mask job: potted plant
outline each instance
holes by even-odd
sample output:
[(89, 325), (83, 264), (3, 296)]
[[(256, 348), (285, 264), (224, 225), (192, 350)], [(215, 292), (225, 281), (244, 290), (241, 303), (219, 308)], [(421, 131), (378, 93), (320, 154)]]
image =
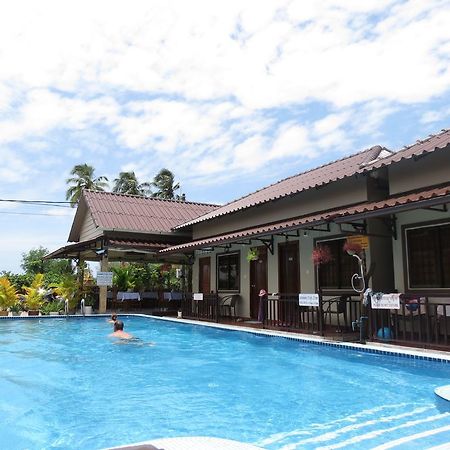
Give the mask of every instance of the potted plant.
[(93, 295), (92, 294), (88, 294), (85, 298), (85, 315), (92, 315), (93, 313), (93, 308), (95, 303), (95, 299)]
[(325, 245), (320, 245), (320, 244), (316, 246), (316, 247), (312, 252), (312, 259), (315, 266), (317, 266), (328, 263), (333, 259), (329, 246)]
[(43, 306), (44, 302), (45, 289), (43, 287), (44, 275), (38, 272), (35, 276), (30, 286), (22, 286), (25, 292), (24, 299), (24, 305), (28, 311), (28, 315), (39, 315), (40, 308)]
[(0, 277), (0, 315), (4, 316), (8, 315), (8, 311), (16, 305), (18, 301), (18, 294), (14, 286), (7, 277)]
[(251, 248), (249, 249), (246, 257), (247, 261), (252, 262), (250, 261), (255, 261), (259, 259), (259, 252), (258, 248), (254, 247), (256, 248)]

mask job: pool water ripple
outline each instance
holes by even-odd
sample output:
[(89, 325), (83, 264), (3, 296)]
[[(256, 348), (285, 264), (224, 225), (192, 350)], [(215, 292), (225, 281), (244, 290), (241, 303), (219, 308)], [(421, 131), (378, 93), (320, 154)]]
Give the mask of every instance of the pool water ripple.
[[(288, 340), (136, 317), (125, 317), (126, 330), (141, 338), (141, 343), (117, 345), (108, 337), (112, 327), (102, 318), (92, 319), (0, 321), (0, 359), (0, 391), (9, 393), (0, 399), (0, 414), (8, 419), (0, 423), (0, 437), (10, 450), (25, 448), (93, 449), (165, 437), (186, 436), (210, 436), (248, 442), (268, 449), (371, 448), (419, 433), (434, 430), (435, 434), (416, 438), (422, 446), (450, 442), (450, 434), (443, 427), (450, 421), (448, 405), (437, 399), (432, 391), (439, 385), (448, 384), (450, 365), (320, 346)], [(139, 345), (154, 342), (155, 346)]]

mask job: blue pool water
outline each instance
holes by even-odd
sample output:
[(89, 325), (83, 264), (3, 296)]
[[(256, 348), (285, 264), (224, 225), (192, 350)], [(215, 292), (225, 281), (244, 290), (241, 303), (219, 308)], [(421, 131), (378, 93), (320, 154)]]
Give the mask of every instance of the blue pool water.
[(156, 346), (118, 345), (106, 337), (112, 328), (103, 318), (75, 319), (0, 321), (0, 449), (94, 449), (163, 437), (186, 436), (214, 436), (256, 444), (268, 449), (366, 449), (371, 448), (424, 449), (450, 442), (450, 403), (437, 398), (433, 391), (435, 387), (450, 383), (450, 365), (367, 353), (249, 334), (136, 317), (124, 318), (126, 329), (146, 342), (154, 342)]

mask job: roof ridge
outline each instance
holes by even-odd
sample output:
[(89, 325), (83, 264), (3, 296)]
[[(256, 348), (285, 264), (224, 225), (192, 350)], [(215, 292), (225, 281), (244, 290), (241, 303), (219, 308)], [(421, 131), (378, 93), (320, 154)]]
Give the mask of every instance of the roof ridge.
[(414, 146), (424, 144), (424, 143), (429, 141), (432, 139), (442, 135), (448, 132), (450, 132), (450, 129), (443, 128), (440, 132), (435, 134), (431, 134), (427, 137), (423, 139), (417, 139), (416, 142), (409, 145), (406, 145), (394, 153), (399, 153), (403, 151), (407, 150), (413, 147)]
[[(369, 151), (373, 150), (375, 146), (370, 147), (360, 151), (343, 157), (323, 164), (319, 166), (298, 173), (282, 179), (273, 183), (272, 183), (245, 195), (237, 198), (229, 202), (218, 206), (224, 207), (237, 202), (255, 194), (269, 188), (277, 185), (285, 181), (304, 175), (331, 165), (362, 154)], [(380, 146), (381, 150), (385, 148)], [(204, 215), (211, 214), (209, 213), (205, 213)], [(202, 217), (201, 215), (198, 219)]]
[(148, 197), (140, 195), (131, 194), (117, 193), (109, 191), (100, 191), (88, 189), (85, 189), (83, 192), (98, 194), (133, 198), (164, 202), (173, 203), (189, 204), (207, 206), (214, 206), (219, 207), (223, 205), (218, 204), (190, 201), (186, 201), (174, 199), (166, 199), (155, 197)]

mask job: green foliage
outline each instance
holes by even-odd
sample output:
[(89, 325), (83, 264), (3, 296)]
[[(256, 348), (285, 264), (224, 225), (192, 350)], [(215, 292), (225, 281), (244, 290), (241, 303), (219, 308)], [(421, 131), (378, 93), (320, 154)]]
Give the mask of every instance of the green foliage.
[(163, 167), (154, 178), (152, 185), (157, 188), (156, 192), (151, 195), (154, 197), (165, 199), (174, 199), (184, 201), (185, 199), (185, 195), (175, 195), (176, 190), (180, 189), (180, 184), (174, 182), (174, 174), (169, 170)]
[[(21, 266), (27, 275), (31, 275), (30, 278), (38, 273), (44, 274), (45, 283), (46, 285), (53, 284), (60, 282), (65, 276), (73, 273), (73, 269), (70, 260), (43, 260), (44, 256), (49, 253), (47, 249), (42, 247), (32, 249), (28, 252), (22, 254), (22, 261)], [(30, 282), (26, 283), (21, 284), (29, 286)]]
[(29, 310), (39, 310), (44, 302), (45, 289), (43, 284), (44, 280), (44, 275), (40, 273), (35, 275), (30, 287), (24, 286), (25, 293), (24, 297), (25, 307)]
[(68, 300), (69, 309), (74, 310), (77, 306), (80, 299), (81, 294), (80, 285), (75, 276), (69, 276), (64, 277), (60, 282), (51, 286), (56, 294), (66, 300)]
[(14, 274), (10, 272), (6, 271), (4, 271), (0, 273), (2, 277), (6, 277), (16, 289), (18, 291), (22, 291), (22, 287), (25, 286), (30, 286), (33, 280), (33, 275), (29, 274)]
[(94, 175), (95, 170), (94, 167), (84, 164), (74, 166), (71, 172), (72, 177), (68, 178), (66, 182), (69, 186), (66, 192), (66, 199), (70, 201), (72, 207), (76, 206), (81, 196), (83, 189), (87, 189), (97, 191), (103, 191), (108, 187), (107, 178), (103, 176), (95, 178)]
[(119, 177), (114, 180), (113, 192), (132, 195), (147, 196), (151, 195), (151, 184), (147, 182), (139, 183), (135, 174), (133, 170), (130, 172), (120, 172)]
[(250, 248), (248, 251), (246, 258), (248, 262), (253, 261), (260, 259), (259, 258), (259, 252), (258, 248)]
[(40, 308), (42, 312), (42, 313), (47, 315), (51, 312), (60, 312), (64, 310), (64, 306), (61, 301), (55, 300), (56, 301), (49, 302), (45, 304)]
[(123, 264), (117, 267), (113, 267), (112, 270), (114, 272), (113, 277), (113, 284), (117, 287), (119, 291), (125, 291), (129, 289), (133, 289), (135, 285), (133, 275), (133, 267), (129, 264)]
[(92, 294), (87, 294), (84, 296), (85, 302), (85, 306), (92, 306), (92, 308), (95, 304), (95, 296)]
[(14, 285), (10, 281), (7, 277), (0, 277), (0, 310), (7, 310), (14, 306), (18, 301), (18, 293)]

